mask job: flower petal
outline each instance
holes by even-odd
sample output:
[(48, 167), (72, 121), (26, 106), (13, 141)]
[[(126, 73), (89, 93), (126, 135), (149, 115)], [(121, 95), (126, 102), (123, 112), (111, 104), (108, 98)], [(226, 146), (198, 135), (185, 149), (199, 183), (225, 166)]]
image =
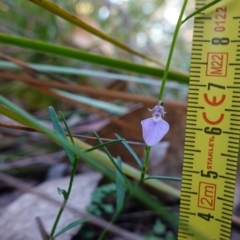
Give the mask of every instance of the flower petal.
[(152, 119), (154, 118), (149, 118), (142, 121), (141, 120), (143, 134), (143, 138), (145, 142), (148, 146), (152, 146), (158, 143), (164, 136), (169, 130), (169, 125), (165, 120), (161, 119), (156, 122)]

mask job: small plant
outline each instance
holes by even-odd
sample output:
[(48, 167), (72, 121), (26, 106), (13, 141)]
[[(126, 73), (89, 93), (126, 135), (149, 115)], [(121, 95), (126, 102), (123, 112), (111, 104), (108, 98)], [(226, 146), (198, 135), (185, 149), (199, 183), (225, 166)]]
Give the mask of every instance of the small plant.
[(153, 226), (153, 227), (151, 232), (145, 235), (144, 236), (144, 240), (174, 240), (176, 239), (172, 232), (168, 231), (166, 233), (166, 225), (164, 225), (158, 218)]
[[(143, 138), (146, 144), (146, 153), (143, 165), (138, 161), (137, 162), (140, 168), (141, 176), (137, 185), (132, 184), (127, 178), (122, 169), (122, 162), (120, 156), (116, 161), (111, 155), (105, 146), (102, 146), (107, 155), (116, 169), (116, 189), (117, 193), (116, 198), (117, 200), (116, 205), (117, 203), (116, 211), (111, 221), (112, 224), (116, 221), (131, 199), (134, 192), (144, 183), (146, 174), (148, 167), (151, 146), (156, 145), (169, 130), (169, 125), (166, 121), (162, 119), (166, 113), (163, 104), (164, 104), (163, 97), (165, 86), (167, 79), (172, 58), (177, 38), (178, 33), (182, 24), (188, 19), (194, 16), (198, 13), (217, 2), (219, 1), (214, 1), (200, 9), (197, 10), (185, 19), (183, 17), (188, 0), (184, 0), (174, 33), (172, 42), (166, 65), (164, 72), (161, 86), (159, 90), (158, 100), (156, 106), (149, 110), (154, 112), (153, 113), (152, 117), (141, 121), (143, 133)], [(93, 211), (98, 214), (102, 214), (98, 207), (96, 209), (96, 204), (100, 207), (108, 211), (112, 211), (111, 207), (101, 204), (101, 200), (104, 195), (101, 189), (94, 194), (95, 198), (90, 208)], [(164, 230), (164, 226), (161, 222), (157, 221), (153, 228), (153, 233), (161, 234)], [(103, 240), (105, 237), (107, 232), (105, 229), (99, 237), (98, 240)], [(65, 200), (67, 200), (66, 195), (68, 198), (70, 191), (61, 190), (60, 192), (64, 194)], [(124, 197), (125, 193), (125, 189), (128, 189), (130, 195), (126, 198)], [(99, 141), (100, 145), (104, 144), (96, 133), (96, 136)], [(51, 240), (53, 239), (54, 233), (54, 226), (51, 235)], [(148, 236), (148, 239), (154, 239), (154, 236)], [(74, 162), (73, 160), (73, 167), (77, 160), (76, 157)], [(71, 176), (72, 182), (74, 175), (74, 171)], [(59, 215), (56, 220), (56, 222), (58, 221)], [(71, 137), (72, 144), (74, 143)], [(177, 180), (175, 179), (168, 178), (173, 180)], [(66, 127), (67, 127), (66, 121), (65, 123)], [(71, 135), (70, 131), (69, 133), (70, 137)], [(68, 155), (70, 154), (66, 151)], [(60, 212), (63, 210), (61, 208)]]
[(115, 195), (116, 191), (116, 184), (112, 183), (98, 187), (92, 194), (92, 202), (87, 208), (88, 212), (89, 212), (95, 215), (100, 216), (104, 213), (113, 214), (114, 212), (114, 206), (111, 204), (104, 203), (103, 200), (108, 196)]
[[(114, 224), (132, 199), (135, 198), (142, 202), (167, 222), (177, 228), (176, 218), (173, 212), (163, 207), (164, 205), (151, 195), (142, 189), (142, 185), (151, 179), (154, 187), (176, 196), (179, 196), (179, 192), (174, 191), (171, 187), (161, 184), (158, 180), (165, 179), (163, 180), (181, 181), (181, 179), (172, 177), (160, 176), (148, 176), (147, 173), (151, 148), (160, 141), (168, 131), (171, 131), (169, 124), (163, 119), (166, 113), (164, 106), (164, 94), (166, 82), (171, 73), (169, 71), (177, 38), (180, 28), (185, 22), (210, 6), (221, 0), (216, 0), (195, 11), (187, 17), (183, 19), (185, 9), (189, 0), (184, 0), (173, 36), (171, 45), (165, 68), (159, 69), (139, 65), (119, 60), (87, 53), (57, 45), (35, 41), (19, 37), (11, 36), (0, 33), (0, 41), (22, 47), (33, 49), (44, 52), (56, 54), (74, 59), (84, 60), (101, 65), (108, 66), (124, 70), (134, 71), (140, 74), (151, 74), (156, 77), (163, 73), (162, 82), (156, 102), (155, 106), (148, 110), (153, 112), (152, 117), (141, 120), (143, 137), (146, 154), (143, 163), (129, 145), (126, 140), (116, 134), (116, 139), (103, 143), (102, 139), (95, 132), (96, 138), (100, 143), (95, 146), (90, 146), (74, 137), (62, 113), (59, 118), (56, 113), (53, 107), (49, 107), (49, 112), (55, 132), (51, 131), (37, 120), (15, 105), (5, 98), (0, 95), (0, 113), (5, 115), (22, 124), (43, 134), (63, 148), (69, 160), (71, 171), (68, 188), (67, 189), (57, 188), (58, 193), (63, 196), (63, 201), (52, 227), (49, 240), (55, 240), (60, 235), (72, 228), (90, 220), (87, 219), (79, 219), (71, 223), (56, 233), (57, 226), (64, 210), (71, 195), (72, 186), (79, 159), (83, 160), (96, 170), (102, 173), (114, 183), (99, 187), (92, 195), (92, 204), (88, 206), (88, 211), (93, 215), (101, 216), (104, 213), (109, 213), (113, 215), (110, 223)], [(80, 20), (74, 17), (69, 13), (47, 0), (29, 0), (65, 19), (74, 24), (128, 52), (151, 61), (153, 60), (131, 49), (127, 46), (110, 37)], [(122, 143), (128, 152), (132, 155), (136, 162), (139, 169), (135, 169), (126, 164), (122, 161), (121, 156), (114, 158), (107, 149), (108, 144), (109, 145)], [(151, 232), (142, 237), (146, 240), (171, 240), (175, 239), (171, 231), (166, 233), (166, 227), (160, 220), (156, 220)], [(103, 203), (103, 200), (107, 195), (115, 193), (116, 199), (115, 208), (110, 204)], [(62, 92), (53, 90), (43, 85), (42, 89), (44, 93), (51, 93), (54, 97)], [(108, 229), (104, 229), (97, 240), (104, 240)], [(64, 129), (59, 120), (60, 118), (63, 121)], [(38, 83), (33, 83), (29, 80), (33, 87)], [(34, 73), (34, 68), (30, 70)]]

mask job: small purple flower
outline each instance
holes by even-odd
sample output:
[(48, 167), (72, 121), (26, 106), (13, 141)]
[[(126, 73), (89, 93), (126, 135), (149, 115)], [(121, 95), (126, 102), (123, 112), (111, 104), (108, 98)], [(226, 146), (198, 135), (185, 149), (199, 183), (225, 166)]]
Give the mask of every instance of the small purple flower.
[(153, 109), (149, 109), (149, 111), (153, 111), (152, 118), (148, 118), (144, 120), (141, 121), (143, 134), (143, 138), (147, 146), (152, 146), (158, 143), (164, 136), (169, 130), (169, 124), (164, 120), (162, 118), (166, 112), (165, 112), (161, 102), (159, 102)]

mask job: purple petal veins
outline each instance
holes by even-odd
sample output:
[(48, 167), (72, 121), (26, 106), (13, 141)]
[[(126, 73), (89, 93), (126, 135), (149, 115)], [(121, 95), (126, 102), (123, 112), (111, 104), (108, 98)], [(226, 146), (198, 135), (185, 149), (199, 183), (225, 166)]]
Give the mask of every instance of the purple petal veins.
[(154, 109), (149, 109), (149, 111), (153, 111), (152, 118), (149, 118), (141, 121), (143, 134), (143, 138), (145, 142), (148, 146), (152, 146), (158, 143), (164, 136), (169, 130), (169, 124), (164, 120), (162, 118), (166, 112), (164, 111), (164, 107), (160, 105), (162, 103), (160, 103), (153, 108)]

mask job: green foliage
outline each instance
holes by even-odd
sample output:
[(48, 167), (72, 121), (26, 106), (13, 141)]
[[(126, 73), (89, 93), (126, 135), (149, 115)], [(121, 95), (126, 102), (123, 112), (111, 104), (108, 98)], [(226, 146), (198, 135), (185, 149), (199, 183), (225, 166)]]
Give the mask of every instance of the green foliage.
[(153, 228), (153, 233), (158, 234), (163, 234), (166, 230), (166, 226), (159, 220), (157, 220), (154, 225)]
[(88, 212), (89, 212), (95, 215), (100, 216), (104, 213), (113, 214), (114, 212), (114, 207), (112, 204), (104, 203), (103, 202), (106, 197), (111, 195), (111, 196), (115, 195), (116, 191), (116, 185), (113, 183), (109, 183), (111, 184), (102, 185), (102, 186), (97, 188), (92, 194), (92, 202), (87, 208)]
[(144, 240), (174, 240), (176, 239), (173, 234), (172, 232), (166, 231), (166, 225), (164, 225), (158, 218), (155, 222), (155, 223), (152, 228), (152, 231), (144, 236)]
[(86, 220), (82, 219), (80, 219), (72, 222), (62, 229), (57, 233), (54, 235), (54, 239), (55, 238), (61, 235), (65, 232), (73, 228), (82, 224), (86, 222)]

